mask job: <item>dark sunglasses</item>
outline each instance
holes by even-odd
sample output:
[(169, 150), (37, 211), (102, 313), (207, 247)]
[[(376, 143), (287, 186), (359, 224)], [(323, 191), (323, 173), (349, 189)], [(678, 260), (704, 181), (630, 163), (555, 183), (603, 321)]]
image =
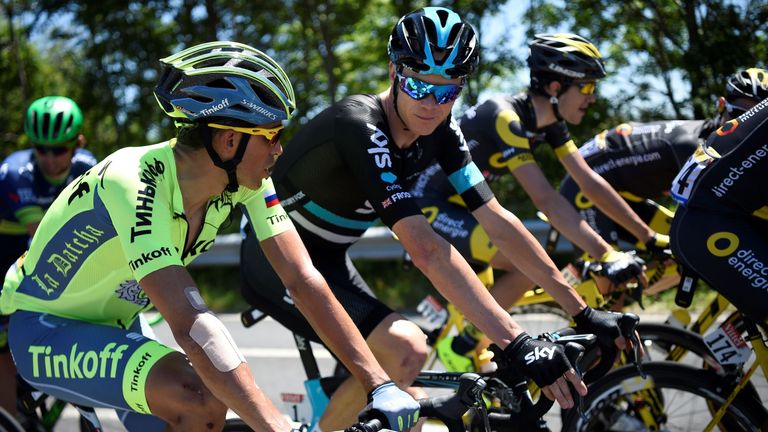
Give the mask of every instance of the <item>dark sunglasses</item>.
[(38, 153), (44, 155), (49, 155), (60, 156), (65, 154), (70, 151), (73, 147), (65, 146), (50, 146), (32, 145), (33, 149)]
[(573, 84), (578, 87), (581, 94), (587, 95), (591, 95), (595, 93), (596, 91), (596, 82), (579, 82)]
[(441, 85), (428, 83), (413, 77), (407, 77), (397, 73), (400, 89), (414, 100), (422, 100), (430, 95), (434, 95), (435, 99), (438, 104), (444, 104), (456, 100), (464, 87), (458, 84), (445, 84)]

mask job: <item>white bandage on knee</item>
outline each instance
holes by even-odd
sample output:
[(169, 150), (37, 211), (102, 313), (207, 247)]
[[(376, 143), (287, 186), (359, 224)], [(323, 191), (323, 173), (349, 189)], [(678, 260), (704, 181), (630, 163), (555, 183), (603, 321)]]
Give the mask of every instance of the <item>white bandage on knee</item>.
[(211, 313), (207, 312), (198, 315), (190, 329), (190, 336), (203, 350), (216, 368), (222, 372), (228, 372), (238, 367), (240, 364), (245, 362), (245, 358), (235, 344), (230, 334), (222, 322)]

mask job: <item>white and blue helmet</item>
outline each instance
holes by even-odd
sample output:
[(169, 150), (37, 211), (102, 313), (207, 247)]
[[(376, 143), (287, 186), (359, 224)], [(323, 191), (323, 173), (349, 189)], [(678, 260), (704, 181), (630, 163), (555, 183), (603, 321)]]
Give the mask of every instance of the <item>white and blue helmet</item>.
[(464, 77), (472, 73), (479, 63), (479, 43), (475, 29), (454, 11), (441, 7), (427, 7), (405, 14), (393, 28), (388, 45), (388, 54), (391, 61), (399, 69), (407, 67), (420, 74), (436, 74), (450, 79)]

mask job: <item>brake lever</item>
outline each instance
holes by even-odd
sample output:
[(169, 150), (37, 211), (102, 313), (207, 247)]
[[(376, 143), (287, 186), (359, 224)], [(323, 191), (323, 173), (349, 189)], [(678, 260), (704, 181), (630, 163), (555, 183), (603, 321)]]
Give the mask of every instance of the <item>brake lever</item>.
[(640, 341), (635, 330), (637, 325), (639, 322), (639, 318), (636, 314), (627, 313), (620, 319), (619, 324), (622, 336), (630, 342), (631, 346), (631, 350), (625, 350), (630, 360), (636, 367), (638, 372), (643, 379), (645, 379), (646, 375), (642, 367), (642, 357), (640, 354)]

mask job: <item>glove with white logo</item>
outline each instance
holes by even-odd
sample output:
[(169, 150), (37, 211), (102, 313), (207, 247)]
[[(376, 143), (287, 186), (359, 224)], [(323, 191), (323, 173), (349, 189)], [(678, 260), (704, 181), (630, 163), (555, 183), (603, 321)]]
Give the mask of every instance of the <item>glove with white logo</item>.
[(582, 334), (588, 333), (597, 335), (599, 345), (602, 347), (613, 347), (615, 344), (615, 339), (621, 335), (621, 330), (619, 326), (619, 320), (624, 314), (614, 312), (595, 310), (588, 306), (578, 314), (573, 317), (576, 327), (577, 333)]
[(545, 387), (553, 383), (572, 367), (562, 346), (546, 341), (538, 340), (523, 332), (504, 349), (504, 355), (521, 374), (531, 379), (540, 387)]
[(363, 409), (359, 415), (360, 421), (366, 421), (375, 418), (380, 419), (384, 424), (385, 428), (397, 431), (402, 431), (414, 426), (419, 417), (419, 403), (413, 399), (410, 395), (397, 387), (392, 381), (388, 381), (375, 388), (368, 396), (368, 405)]
[(623, 252), (612, 250), (603, 255), (600, 259), (600, 263), (597, 269), (598, 274), (606, 277), (615, 285), (620, 285), (634, 278), (639, 278), (643, 272), (645, 261), (635, 255), (634, 251), (630, 252)]

